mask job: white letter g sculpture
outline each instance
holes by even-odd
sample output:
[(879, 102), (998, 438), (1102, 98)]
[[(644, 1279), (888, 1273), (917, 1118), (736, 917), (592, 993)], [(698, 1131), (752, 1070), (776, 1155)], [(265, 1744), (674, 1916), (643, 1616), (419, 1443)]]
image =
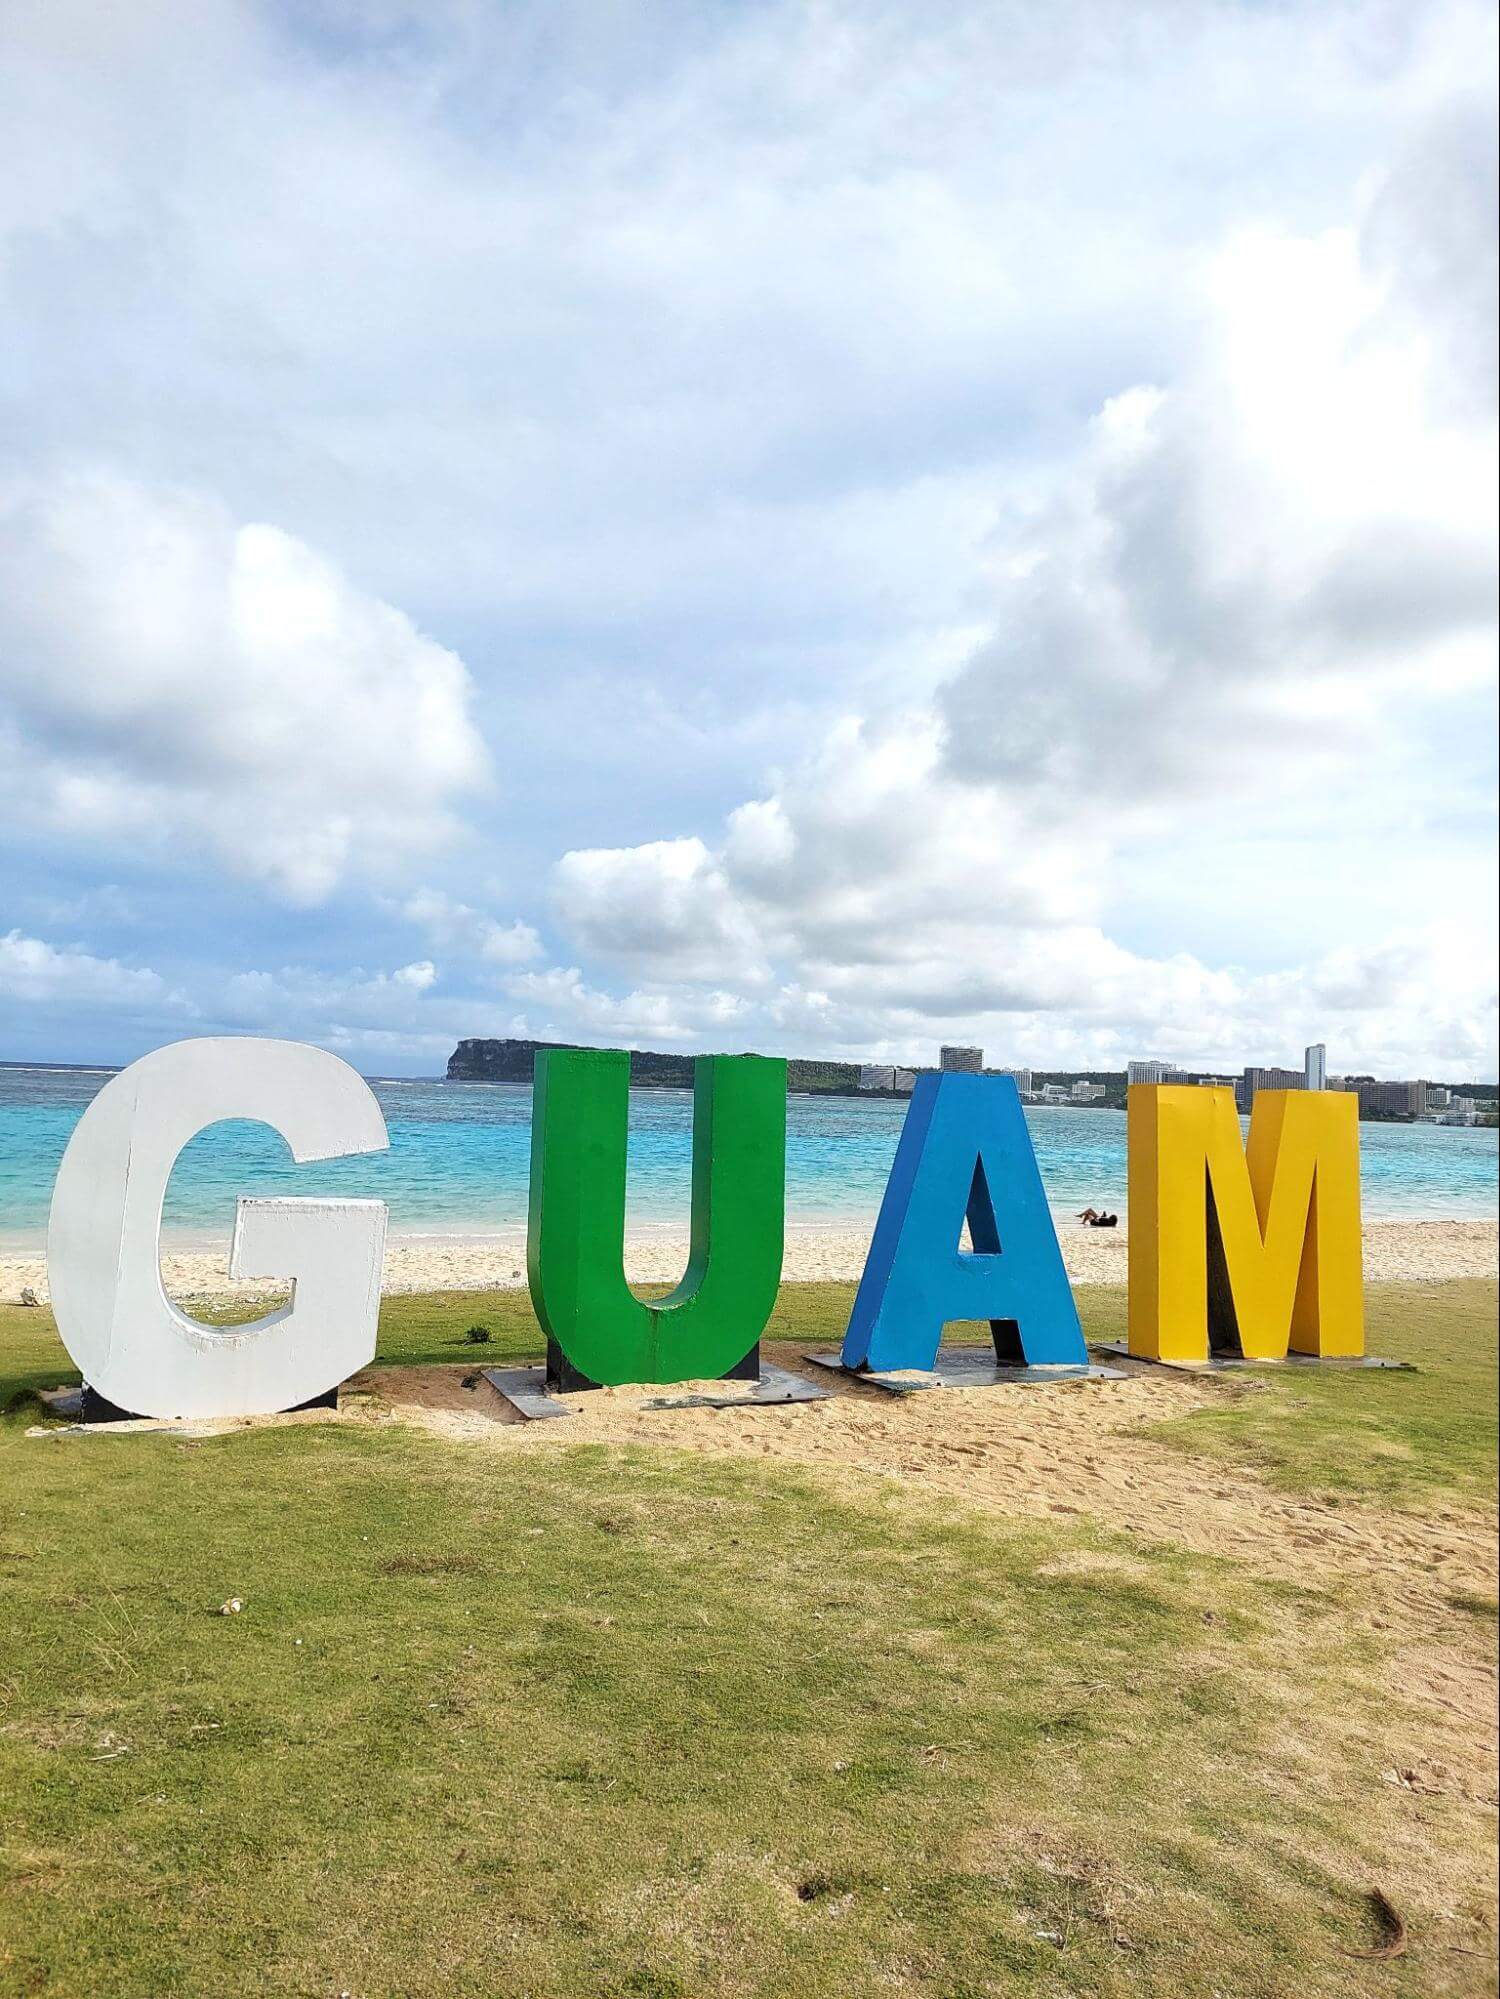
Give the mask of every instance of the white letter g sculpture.
[(223, 1119), (247, 1119), (269, 1124), (285, 1138), (297, 1162), (384, 1150), (389, 1142), (379, 1105), (364, 1079), (339, 1058), (308, 1045), (259, 1039), (203, 1038), (162, 1048), (126, 1068), (98, 1093), (76, 1126), (59, 1170), (48, 1228), (49, 1283), (59, 1334), (90, 1388), (125, 1411), (152, 1417), (198, 1418), (279, 1413), (325, 1394), (374, 1358), (387, 1209), (380, 1200), (239, 1199), (228, 1274), (293, 1281), (289, 1305), (251, 1323), (223, 1328), (195, 1322), (167, 1298), (161, 1278), (159, 1237), (163, 1199), (177, 1154), (198, 1131)]

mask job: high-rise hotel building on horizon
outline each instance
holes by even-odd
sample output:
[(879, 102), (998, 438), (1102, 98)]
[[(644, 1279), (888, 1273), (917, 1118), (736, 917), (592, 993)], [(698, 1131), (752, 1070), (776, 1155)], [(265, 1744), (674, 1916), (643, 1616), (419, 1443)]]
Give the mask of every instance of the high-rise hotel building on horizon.
[(1187, 1076), (1175, 1063), (1158, 1060), (1132, 1060), (1127, 1063), (1127, 1084), (1160, 1084), (1186, 1082)]

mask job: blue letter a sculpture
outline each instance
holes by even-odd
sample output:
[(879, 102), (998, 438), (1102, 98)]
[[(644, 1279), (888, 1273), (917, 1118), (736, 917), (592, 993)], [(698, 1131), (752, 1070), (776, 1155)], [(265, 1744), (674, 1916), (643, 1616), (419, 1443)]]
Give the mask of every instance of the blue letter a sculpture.
[[(843, 1366), (874, 1371), (933, 1369), (946, 1322), (988, 1319), (1000, 1364), (1087, 1365), (1087, 1351), (1015, 1083), (1008, 1077), (951, 1073), (921, 1077), (916, 1083), (842, 1349)], [(974, 1252), (958, 1247), (966, 1214)]]

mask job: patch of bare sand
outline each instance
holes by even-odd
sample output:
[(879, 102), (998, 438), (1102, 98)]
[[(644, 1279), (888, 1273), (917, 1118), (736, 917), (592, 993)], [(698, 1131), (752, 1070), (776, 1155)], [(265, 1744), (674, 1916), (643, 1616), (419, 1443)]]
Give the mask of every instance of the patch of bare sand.
[[(575, 1413), (563, 1423), (519, 1424), (487, 1384), (465, 1391), (462, 1369), (380, 1368), (359, 1378), (374, 1408), (444, 1434), (480, 1437), (513, 1448), (553, 1448), (573, 1441), (657, 1445), (711, 1454), (771, 1458), (914, 1482), (927, 1491), (993, 1510), (1047, 1517), (1090, 1517), (1114, 1529), (1244, 1563), (1279, 1576), (1378, 1577), (1387, 1610), (1417, 1616), (1459, 1591), (1493, 1591), (1496, 1565), (1490, 1522), (1453, 1506), (1415, 1515), (1338, 1505), (1275, 1490), (1250, 1470), (1209, 1463), (1161, 1446), (1144, 1434), (1150, 1425), (1230, 1395), (1261, 1392), (1251, 1383), (1133, 1367), (1121, 1381), (1089, 1380), (1038, 1388), (940, 1389), (898, 1399), (866, 1386), (813, 1375), (835, 1391), (826, 1402), (721, 1410), (646, 1410), (659, 1388), (618, 1388), (564, 1398)], [(770, 1342), (766, 1358), (809, 1375), (797, 1346)], [(723, 1388), (723, 1384), (681, 1384), (673, 1394)]]
[[(664, 1448), (813, 1467), (846, 1487), (868, 1478), (896, 1481), (953, 1504), (1014, 1516), (1086, 1521), (1132, 1537), (1231, 1561), (1254, 1574), (1336, 1599), (1353, 1623), (1400, 1647), (1402, 1695), (1418, 1699), (1434, 1727), (1428, 1745), (1445, 1766), (1464, 1772), (1457, 1787), (1470, 1800), (1494, 1801), (1496, 1676), (1492, 1644), (1481, 1634), (1471, 1646), (1438, 1645), (1435, 1630), (1452, 1631), (1456, 1593), (1496, 1593), (1495, 1519), (1488, 1511), (1445, 1504), (1420, 1514), (1325, 1502), (1274, 1489), (1252, 1471), (1197, 1459), (1151, 1439), (1149, 1426), (1224, 1397), (1264, 1391), (1240, 1379), (1131, 1368), (1125, 1380), (924, 1392), (896, 1400), (869, 1386), (817, 1377), (834, 1391), (825, 1402), (736, 1409), (648, 1410), (642, 1404), (661, 1389), (619, 1388), (565, 1398), (574, 1414), (562, 1422), (524, 1423), (473, 1371), (438, 1367), (374, 1370), (359, 1379), (368, 1418), (406, 1422), (455, 1440), (543, 1455), (585, 1441)], [(1128, 1551), (1071, 1552), (1066, 1564), (1129, 1566)], [(770, 1342), (766, 1359), (807, 1374), (798, 1347)]]
[(353, 1412), (348, 1408), (338, 1409), (318, 1407), (261, 1415), (226, 1417), (208, 1419), (132, 1417), (106, 1423), (37, 1424), (28, 1428), (25, 1434), (34, 1439), (88, 1439), (101, 1443), (109, 1439), (144, 1434), (173, 1435), (195, 1441), (253, 1430), (337, 1423)]

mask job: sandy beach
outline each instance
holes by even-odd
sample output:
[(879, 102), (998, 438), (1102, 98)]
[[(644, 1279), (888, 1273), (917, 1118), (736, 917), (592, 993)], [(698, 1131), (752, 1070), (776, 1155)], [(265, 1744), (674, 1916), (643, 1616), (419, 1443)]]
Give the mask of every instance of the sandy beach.
[[(1364, 1229), (1364, 1272), (1370, 1281), (1441, 1281), (1497, 1275), (1497, 1230), (1494, 1223), (1474, 1220), (1370, 1221)], [(525, 1234), (522, 1230), (488, 1235), (392, 1237), (387, 1246), (382, 1288), (386, 1293), (517, 1288), (525, 1283)], [(859, 1277), (868, 1247), (869, 1231), (845, 1226), (789, 1225), (783, 1270), (784, 1281), (854, 1281)], [(166, 1249), (162, 1266), (170, 1293), (179, 1298), (276, 1296), (281, 1287), (269, 1280), (231, 1285), (226, 1276), (227, 1248)], [(1127, 1272), (1126, 1228), (1104, 1232), (1064, 1225), (1059, 1231), (1068, 1275), (1075, 1284), (1122, 1284)], [(676, 1229), (637, 1229), (627, 1238), (626, 1267), (631, 1282), (673, 1282), (681, 1275), (687, 1257), (687, 1234)], [(47, 1299), (45, 1258), (38, 1252), (0, 1254), (0, 1302), (17, 1302), (24, 1286)]]

